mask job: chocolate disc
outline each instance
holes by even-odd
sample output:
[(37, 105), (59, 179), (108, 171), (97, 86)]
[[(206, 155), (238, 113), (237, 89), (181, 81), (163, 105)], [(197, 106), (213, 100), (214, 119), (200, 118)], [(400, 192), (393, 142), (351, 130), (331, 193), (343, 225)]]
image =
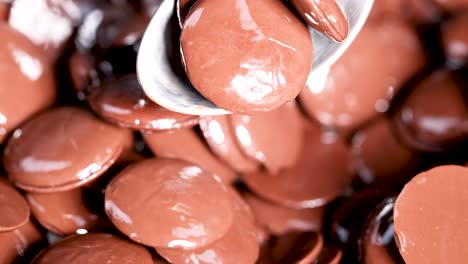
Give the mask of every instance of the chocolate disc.
[(250, 263), (255, 263), (259, 254), (259, 245), (257, 237), (257, 230), (255, 226), (248, 206), (234, 190), (230, 191), (234, 195), (233, 199), (234, 217), (232, 225), (227, 233), (223, 237), (209, 245), (199, 249), (193, 250), (169, 249), (157, 248), (157, 252), (165, 258), (171, 263), (221, 263), (225, 264)]
[(341, 263), (342, 257), (343, 255), (340, 246), (334, 245), (325, 245), (317, 258), (312, 264), (337, 264)]
[(79, 229), (89, 229), (95, 226), (99, 220), (99, 216), (91, 212), (85, 203), (85, 199), (82, 188), (78, 188), (68, 191), (53, 193), (28, 193), (26, 197), (29, 203), (34, 217), (43, 227), (52, 232), (59, 235), (66, 235), (75, 233)]
[(229, 117), (233, 127), (238, 144), (243, 152), (252, 159), (260, 162), (272, 173), (276, 173), (281, 169), (290, 167), (298, 161), (303, 141), (303, 119), (295, 102), (290, 102), (275, 110), (250, 116), (242, 115), (233, 115)]
[(133, 240), (146, 245), (161, 248), (184, 248), (191, 249), (203, 247), (221, 238), (229, 229), (233, 220), (233, 211), (232, 198), (227, 189), (216, 176), (191, 163), (172, 159), (149, 159), (129, 166), (111, 181), (107, 188), (105, 196), (105, 208), (107, 214), (118, 229)]
[(5, 66), (0, 68), (0, 80), (4, 85), (0, 85), (0, 145), (6, 138), (7, 134), (32, 115), (42, 110), (52, 104), (55, 99), (56, 91), (51, 66), (42, 51), (38, 48), (24, 36), (14, 30), (4, 23), (0, 22), (1, 41), (0, 46), (0, 55), (2, 62)]
[(237, 178), (235, 171), (216, 158), (217, 157), (211, 153), (208, 147), (203, 143), (194, 130), (187, 128), (185, 129), (173, 130), (165, 132), (151, 133), (143, 133), (144, 140), (155, 155), (162, 157), (172, 158), (185, 160), (196, 164), (203, 168), (203, 169), (213, 173), (220, 177), (223, 182), (229, 184)]
[(466, 208), (468, 201), (468, 168), (457, 166), (440, 166), (419, 174), (406, 185), (398, 197), (394, 210), (395, 235), (400, 252), (406, 263), (465, 263), (468, 258), (468, 248), (466, 240), (468, 233), (466, 226), (468, 219), (468, 212)]
[(0, 178), (0, 232), (6, 232), (11, 231), (20, 227), (27, 223), (29, 221), (30, 213), (30, 209), (26, 201), (22, 195), (4, 180)]
[(305, 137), (299, 159), (293, 167), (282, 170), (277, 174), (263, 173), (251, 173), (245, 174), (243, 178), (248, 186), (257, 194), (269, 200), (287, 207), (300, 209), (303, 208), (314, 208), (322, 206), (340, 195), (351, 179), (352, 171), (350, 164), (350, 153), (346, 145), (332, 132), (323, 132), (307, 123), (304, 137)]
[(320, 207), (311, 209), (305, 209), (297, 210), (284, 207), (269, 202), (250, 194), (245, 194), (244, 197), (246, 201), (250, 206), (258, 223), (266, 228), (272, 234), (280, 236), (290, 232), (309, 231), (317, 231), (321, 229), (323, 215), (324, 213), (324, 208)]
[(228, 116), (205, 116), (200, 119), (200, 127), (207, 142), (211, 149), (217, 156), (239, 172), (251, 172), (259, 170), (259, 163), (246, 157), (242, 152), (236, 140), (235, 133)]
[(208, 99), (221, 108), (234, 112), (247, 114), (262, 111), (272, 110), (289, 101), (293, 100), (304, 87), (312, 65), (312, 42), (306, 26), (281, 1), (273, 0), (260, 1), (256, 0), (247, 0), (240, 2), (233, 0), (199, 0), (192, 8), (185, 22), (180, 39), (182, 55), (188, 77), (197, 90)]
[(87, 99), (94, 111), (105, 119), (124, 127), (141, 130), (166, 130), (188, 126), (192, 126), (198, 123), (198, 117), (181, 114), (169, 111), (157, 105), (148, 98), (143, 91), (135, 75), (130, 75), (105, 82), (98, 87), (93, 88)]
[(109, 234), (91, 233), (84, 235), (76, 235), (68, 237), (62, 240), (43, 251), (33, 260), (33, 264), (57, 264), (66, 263), (71, 264), (94, 263), (130, 263), (153, 264), (152, 256), (144, 247), (127, 241)]
[(30, 263), (28, 262), (21, 262), (22, 258), (24, 258), (37, 243), (45, 239), (45, 238), (40, 232), (38, 228), (31, 222), (27, 222), (27, 223), (15, 230), (8, 232), (4, 232), (0, 233), (0, 263)]
[[(466, 12), (458, 16), (449, 21), (444, 27), (442, 35), (442, 39), (444, 47), (445, 52), (447, 56), (451, 63), (457, 66), (461, 66), (468, 63), (468, 34), (466, 34), (466, 29), (468, 26), (468, 12)], [(468, 0), (467, 2), (467, 8), (468, 6)]]
[(7, 144), (5, 151), (5, 167), (11, 180), (21, 189), (34, 192), (54, 192), (68, 190), (83, 185), (99, 176), (116, 161), (123, 150), (124, 139), (128, 136), (128, 131), (114, 127), (97, 119), (90, 113), (82, 109), (70, 107), (61, 107), (42, 114), (36, 117), (17, 130)]
[(402, 88), (403, 84), (423, 67), (425, 63), (425, 59), (422, 48), (416, 34), (408, 24), (398, 19), (388, 19), (380, 21), (368, 21), (350, 47), (331, 68), (324, 68), (311, 76), (311, 80), (301, 94), (300, 99), (307, 113), (324, 125), (346, 129), (354, 129), (378, 114), (389, 111), (390, 102), (398, 91)]

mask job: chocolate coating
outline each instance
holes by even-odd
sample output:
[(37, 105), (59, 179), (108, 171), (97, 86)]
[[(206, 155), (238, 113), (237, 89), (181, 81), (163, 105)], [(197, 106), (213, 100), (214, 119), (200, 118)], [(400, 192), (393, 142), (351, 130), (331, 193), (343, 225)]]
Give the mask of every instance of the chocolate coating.
[(161, 107), (150, 100), (143, 91), (135, 75), (130, 75), (120, 78), (106, 81), (98, 87), (93, 88), (87, 99), (94, 111), (106, 120), (124, 127), (141, 130), (165, 130), (179, 128), (187, 126), (192, 126), (198, 123), (198, 117), (181, 114), (173, 112)]
[(463, 89), (459, 87), (451, 73), (445, 70), (440, 70), (435, 72), (425, 79), (412, 90), (395, 115), (396, 131), (405, 144), (413, 148), (424, 151), (433, 151), (438, 152), (456, 145), (458, 141), (468, 138), (468, 105), (463, 96)]
[(36, 117), (17, 130), (8, 142), (5, 151), (5, 167), (11, 180), (20, 188), (28, 191), (39, 192), (53, 192), (69, 190), (85, 184), (99, 176), (117, 160), (123, 150), (125, 140), (129, 135), (128, 131), (114, 127), (97, 119), (90, 113), (82, 109), (71, 107), (60, 107), (44, 113)]
[(237, 178), (236, 172), (229, 167), (218, 160), (216, 156), (211, 153), (209, 149), (192, 129), (186, 128), (188, 129), (173, 130), (165, 132), (151, 133), (143, 133), (144, 140), (153, 153), (160, 157), (174, 158), (188, 161), (199, 165), (204, 169), (217, 175), (223, 182), (228, 184)]
[(247, 157), (242, 153), (237, 141), (236, 140), (235, 132), (228, 116), (205, 116), (200, 119), (199, 124), (205, 138), (212, 151), (222, 160), (237, 171), (240, 172), (250, 172), (259, 170), (259, 163)]
[(281, 1), (273, 0), (258, 1), (254, 0), (220, 0), (216, 1), (199, 0), (191, 10), (185, 22), (181, 37), (181, 50), (189, 79), (199, 92), (219, 107), (233, 112), (246, 114), (262, 111), (269, 111), (295, 98), (304, 87), (312, 65), (312, 42), (307, 28)]
[(420, 156), (400, 143), (392, 130), (392, 124), (387, 118), (379, 118), (372, 123), (367, 127), (357, 132), (353, 137), (351, 141), (351, 147), (358, 176), (361, 181), (367, 184), (371, 184), (376, 182), (383, 183), (387, 185), (398, 185), (407, 181), (413, 174), (420, 160)]
[[(200, 264), (204, 263), (208, 264), (212, 263), (235, 264), (239, 263), (252, 264), (256, 263), (259, 253), (259, 243), (257, 237), (257, 230), (251, 217), (250, 210), (243, 200), (237, 194), (233, 199), (234, 217), (233, 222), (229, 230), (223, 237), (209, 245), (199, 249), (193, 250), (168, 249), (158, 248), (156, 251), (171, 263), (187, 263)], [(231, 192), (236, 192), (232, 190)]]
[(440, 166), (419, 174), (406, 185), (398, 197), (395, 205), (394, 212), (395, 233), (401, 255), (406, 263), (465, 263), (468, 256), (468, 248), (465, 243), (468, 232), (466, 226), (468, 215), (466, 208), (468, 201), (467, 189), (468, 183), (468, 167), (453, 166)]
[(361, 125), (375, 116), (388, 110), (392, 99), (406, 81), (421, 69), (425, 63), (423, 51), (416, 34), (402, 19), (390, 18), (377, 21), (369, 20), (350, 47), (338, 61), (330, 69), (325, 68), (314, 76), (306, 89), (301, 94), (300, 99), (307, 113), (324, 125), (347, 129), (352, 129)]
[(152, 256), (143, 246), (137, 245), (109, 234), (91, 233), (84, 235), (76, 235), (68, 237), (62, 240), (43, 251), (34, 259), (33, 264), (57, 264), (61, 263), (78, 264), (87, 263), (91, 264), (112, 263), (130, 263), (153, 264)]
[(337, 264), (341, 263), (342, 257), (343, 256), (342, 251), (341, 251), (339, 246), (335, 245), (325, 245), (317, 258), (312, 264)]
[(83, 229), (87, 230), (97, 225), (100, 217), (89, 210), (91, 209), (87, 207), (84, 200), (85, 199), (83, 191), (80, 187), (69, 191), (52, 193), (28, 193), (26, 197), (30, 205), (33, 216), (43, 227), (52, 232), (59, 235), (66, 235), (75, 233), (79, 229)]
[(112, 180), (106, 189), (105, 202), (106, 213), (119, 230), (135, 241), (149, 246), (161, 248), (179, 248), (194, 249), (208, 245), (224, 236), (232, 224), (234, 214), (231, 196), (225, 186), (212, 174), (191, 163), (172, 159), (149, 159), (129, 166)]
[(26, 224), (29, 220), (30, 213), (30, 209), (26, 201), (22, 195), (4, 180), (0, 178), (0, 233), (12, 231)]
[(37, 243), (42, 241), (44, 238), (43, 236), (37, 228), (32, 222), (27, 222), (26, 224), (13, 231), (0, 233), (0, 263), (13, 263), (20, 262), (21, 259), (26, 256), (29, 252)]
[(26, 38), (14, 30), (4, 23), (0, 21), (0, 35), (2, 40), (0, 43), (0, 58), (2, 58), (2, 65), (6, 66), (0, 68), (0, 82), (7, 85), (0, 85), (0, 144), (5, 140), (9, 132), (10, 132), (21, 123), (34, 114), (51, 105), (55, 99), (56, 94), (56, 90), (50, 64), (47, 62), (47, 58), (42, 51)]
[(304, 20), (312, 27), (322, 33), (327, 35), (336, 41), (341, 42), (348, 36), (348, 22), (345, 15), (335, 0), (293, 0), (291, 1)]
[(259, 263), (273, 263), (284, 264), (288, 263), (303, 264), (308, 264), (315, 260), (318, 256), (323, 247), (323, 238), (319, 233), (309, 232), (303, 233), (291, 233), (277, 237), (273, 237), (263, 246), (267, 248), (266, 253)]
[(463, 65), (468, 63), (468, 34), (466, 33), (466, 29), (468, 26), (468, 11), (451, 20), (445, 25), (442, 34), (442, 40), (444, 47), (445, 53), (451, 63), (457, 65)]
[(292, 232), (307, 231), (318, 231), (321, 229), (324, 211), (325, 211), (323, 207), (308, 209), (297, 210), (284, 207), (269, 202), (250, 194), (245, 194), (244, 198), (251, 208), (259, 225), (262, 225), (271, 234), (279, 236)]
[(245, 174), (243, 178), (248, 186), (257, 194), (273, 202), (292, 208), (313, 208), (321, 206), (332, 200), (341, 194), (345, 186), (351, 179), (350, 152), (344, 142), (334, 134), (330, 132), (326, 132), (322, 133), (320, 129), (307, 124), (305, 132), (305, 138), (300, 155), (300, 158), (294, 166), (290, 168), (281, 170), (278, 174), (263, 173), (253, 173)]
[(183, 28), (183, 25), (187, 16), (188, 15), (191, 8), (196, 2), (196, 0), (177, 0), (177, 15), (179, 22), (180, 27)]
[(263, 164), (268, 171), (276, 174), (279, 170), (293, 166), (298, 160), (304, 140), (303, 137), (303, 119), (296, 103), (292, 101), (272, 111), (249, 116), (243, 115), (232, 115), (229, 117), (235, 134), (238, 145), (246, 156)]

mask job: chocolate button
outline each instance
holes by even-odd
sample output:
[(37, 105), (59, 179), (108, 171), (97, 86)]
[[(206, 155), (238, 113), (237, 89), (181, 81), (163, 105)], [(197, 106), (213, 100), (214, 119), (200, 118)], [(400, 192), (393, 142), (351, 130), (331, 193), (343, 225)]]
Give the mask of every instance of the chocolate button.
[(185, 160), (199, 165), (204, 169), (215, 174), (220, 177), (223, 182), (228, 184), (235, 180), (237, 177), (236, 173), (230, 168), (217, 159), (192, 129), (181, 129), (179, 130), (173, 130), (165, 132), (151, 133), (144, 133), (143, 136), (145, 141), (154, 154), (160, 157), (165, 157)]
[(468, 26), (468, 11), (466, 13), (456, 17), (448, 22), (444, 27), (442, 35), (442, 39), (444, 47), (445, 52), (450, 62), (458, 66), (461, 66), (468, 63), (468, 34), (466, 34), (466, 29)]
[(22, 127), (16, 130), (13, 136), (9, 141), (5, 150), (5, 167), (11, 180), (21, 189), (34, 192), (53, 192), (69, 190), (85, 184), (93, 180), (102, 174), (117, 160), (124, 148), (125, 140), (129, 135), (129, 131), (117, 128), (107, 124), (97, 119), (90, 113), (82, 109), (70, 107), (61, 107), (42, 114), (31, 120)]
[(30, 209), (24, 197), (4, 180), (0, 178), (0, 232), (6, 232), (11, 231), (20, 227), (27, 223), (29, 220), (30, 213)]
[(201, 118), (199, 124), (205, 138), (210, 148), (220, 159), (224, 161), (230, 166), (240, 172), (251, 172), (259, 170), (259, 164), (253, 160), (249, 159), (242, 153), (236, 140), (235, 133), (230, 121), (230, 117), (226, 116), (206, 116)]
[(322, 206), (335, 198), (342, 193), (346, 185), (351, 179), (350, 153), (344, 143), (334, 134), (330, 132), (323, 132), (319, 129), (308, 124), (306, 127), (305, 138), (300, 155), (300, 158), (294, 166), (290, 168), (282, 170), (277, 174), (261, 173), (253, 173), (245, 174), (243, 178), (248, 186), (256, 193), (269, 200), (287, 207), (300, 209), (303, 208), (314, 208)]
[(219, 0), (215, 1), (201, 0), (192, 8), (185, 22), (181, 37), (181, 49), (187, 72), (189, 78), (198, 91), (219, 107), (233, 112), (246, 114), (255, 112), (272, 110), (295, 98), (304, 87), (312, 65), (312, 43), (308, 29), (281, 1), (273, 0), (260, 1), (254, 0)]
[(107, 188), (105, 198), (105, 205), (106, 213), (119, 230), (135, 241), (152, 247), (193, 249), (205, 246), (221, 238), (229, 229), (233, 220), (233, 207), (230, 194), (225, 186), (212, 174), (191, 163), (170, 159), (150, 159), (129, 166), (111, 181)]
[(306, 88), (301, 94), (300, 98), (303, 105), (308, 114), (326, 126), (350, 129), (356, 128), (380, 113), (387, 112), (390, 106), (390, 102), (406, 81), (421, 69), (425, 63), (424, 54), (416, 34), (408, 25), (399, 19), (390, 19), (375, 21), (369, 20), (350, 47), (330, 69), (324, 68), (315, 74)]
[(262, 263), (273, 263), (284, 264), (289, 263), (302, 264), (306, 264), (310, 263), (316, 259), (321, 251), (323, 246), (323, 239), (320, 234), (312, 232), (306, 232), (304, 233), (291, 233), (278, 237), (271, 238), (267, 245), (269, 249), (269, 261), (265, 261)]
[(25, 261), (24, 260), (24, 256), (29, 255), (29, 251), (34, 248), (37, 243), (42, 241), (44, 238), (35, 225), (31, 222), (27, 222), (26, 224), (13, 231), (0, 233), (0, 263), (22, 263), (21, 260)]
[(193, 250), (168, 249), (158, 248), (157, 252), (172, 263), (212, 263), (235, 264), (239, 263), (248, 264), (254, 264), (258, 257), (259, 253), (259, 245), (257, 237), (257, 230), (252, 220), (247, 214), (251, 214), (250, 210), (243, 200), (238, 196), (233, 198), (234, 216), (233, 223), (229, 230), (222, 238), (207, 246), (199, 249)]
[(266, 228), (270, 232), (275, 235), (283, 235), (290, 232), (307, 231), (317, 231), (321, 229), (324, 211), (323, 207), (299, 210), (291, 209), (270, 203), (255, 196), (250, 194), (245, 194), (244, 198), (251, 208), (258, 223)]
[(425, 79), (416, 87), (412, 90), (395, 115), (395, 122), (398, 134), (405, 144), (418, 150), (439, 152), (452, 147), (457, 147), (457, 142), (461, 141), (468, 138), (468, 105), (464, 98), (463, 91), (457, 84), (450, 72), (443, 70), (439, 70)]
[(314, 0), (293, 0), (291, 1), (304, 20), (312, 27), (322, 33), (327, 35), (336, 41), (341, 42), (348, 36), (348, 22), (345, 15), (335, 0), (322, 0), (318, 1)]
[(341, 250), (339, 246), (333, 245), (325, 245), (317, 259), (311, 264), (337, 264), (341, 263), (342, 255), (343, 255)]
[(299, 158), (300, 153), (303, 142), (303, 119), (295, 102), (290, 102), (273, 111), (257, 114), (253, 116), (239, 115), (234, 115), (230, 116), (232, 124), (238, 144), (245, 155), (254, 160), (258, 160), (261, 163), (272, 173), (277, 173), (279, 170), (293, 166)]
[(152, 102), (144, 93), (135, 75), (128, 76), (106, 81), (98, 87), (94, 87), (87, 99), (94, 111), (107, 120), (124, 127), (141, 130), (165, 130), (195, 125), (198, 121), (198, 117), (181, 114), (169, 111)]
[(417, 175), (406, 185), (398, 197), (394, 210), (395, 233), (401, 255), (407, 264), (428, 263), (465, 263), (468, 258), (468, 248), (466, 240), (468, 229), (465, 228), (468, 221), (468, 212), (466, 208), (468, 201), (468, 168), (457, 166), (440, 166)]
[(391, 185), (398, 186), (411, 178), (419, 162), (420, 156), (408, 149), (398, 141), (392, 130), (391, 124), (387, 118), (379, 118), (367, 127), (359, 131), (353, 137), (351, 142), (352, 150), (357, 171), (360, 180), (368, 185), (376, 182), (385, 183), (386, 186)]
[(52, 104), (55, 99), (56, 90), (51, 68), (41, 50), (36, 47), (32, 42), (4, 23), (0, 22), (1, 41), (0, 44), (0, 55), (3, 67), (0, 68), (0, 82), (7, 85), (0, 85), (0, 145), (6, 138), (7, 134), (21, 123), (34, 114), (42, 110)]
[(0, 5), (0, 20), (5, 21), (7, 20), (10, 10), (11, 4), (8, 2), (1, 2)]
[(26, 197), (29, 203), (34, 217), (43, 227), (52, 232), (59, 235), (66, 235), (75, 233), (79, 229), (83, 229), (87, 230), (93, 228), (99, 222), (99, 216), (91, 212), (90, 208), (86, 207), (84, 194), (82, 189), (78, 188), (69, 191), (53, 193), (28, 193)]
[(144, 247), (124, 240), (109, 234), (91, 233), (93, 234), (79, 235), (71, 236), (60, 241), (42, 252), (33, 261), (34, 264), (58, 264), (67, 263), (71, 264), (94, 263), (130, 263), (153, 264), (152, 256)]
[(148, 24), (150, 20), (147, 16), (139, 15), (134, 17), (127, 23), (120, 28), (119, 33), (115, 37), (113, 41), (113, 45), (118, 46), (130, 46), (138, 43), (142, 38)]

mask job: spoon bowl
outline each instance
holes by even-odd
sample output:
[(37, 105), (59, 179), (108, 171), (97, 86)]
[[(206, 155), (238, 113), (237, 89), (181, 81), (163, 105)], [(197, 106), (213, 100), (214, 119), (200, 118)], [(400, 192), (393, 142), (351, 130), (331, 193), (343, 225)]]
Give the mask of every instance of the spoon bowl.
[[(176, 0), (164, 0), (159, 6), (146, 30), (141, 43), (137, 59), (137, 74), (142, 87), (148, 97), (159, 105), (172, 111), (192, 115), (221, 115), (230, 113), (218, 107), (201, 95), (190, 83), (185, 75), (177, 74), (173, 67), (174, 61), (170, 55), (174, 49), (179, 50), (179, 42), (168, 36), (168, 32), (175, 29), (174, 22), (178, 25), (178, 21), (175, 16)], [(336, 0), (341, 7), (349, 20), (349, 36), (342, 42), (338, 43), (309, 27), (314, 49), (313, 54), (313, 64), (310, 76), (314, 73), (331, 66), (345, 52), (362, 28), (371, 10), (374, 0)]]

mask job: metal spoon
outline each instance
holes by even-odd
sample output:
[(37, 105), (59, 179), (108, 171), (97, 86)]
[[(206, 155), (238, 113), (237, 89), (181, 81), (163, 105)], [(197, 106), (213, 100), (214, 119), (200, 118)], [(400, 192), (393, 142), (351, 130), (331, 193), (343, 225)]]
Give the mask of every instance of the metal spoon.
[[(193, 115), (217, 115), (228, 114), (229, 112), (216, 106), (200, 94), (190, 83), (184, 74), (177, 74), (173, 65), (174, 61), (170, 57), (171, 52), (174, 48), (179, 49), (179, 44), (177, 40), (168, 36), (174, 28), (173, 23), (178, 23), (174, 10), (176, 6), (176, 0), (164, 0), (155, 13), (142, 39), (137, 59), (137, 74), (143, 89), (148, 97), (161, 106), (175, 112)], [(344, 10), (349, 22), (349, 35), (345, 41), (338, 43), (310, 28), (311, 36), (314, 44), (312, 73), (331, 66), (346, 50), (358, 34), (365, 22), (371, 10), (374, 0), (337, 0)]]

